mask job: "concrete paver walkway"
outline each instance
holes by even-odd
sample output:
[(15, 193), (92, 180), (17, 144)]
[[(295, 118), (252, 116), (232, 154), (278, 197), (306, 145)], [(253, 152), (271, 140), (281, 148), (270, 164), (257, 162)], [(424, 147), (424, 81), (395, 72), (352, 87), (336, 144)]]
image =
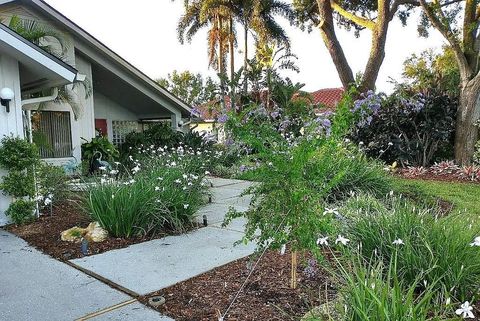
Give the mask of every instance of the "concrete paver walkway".
[[(65, 264), (51, 258), (30, 247), (25, 241), (7, 232), (0, 230), (0, 320), (17, 321), (34, 321), (43, 320), (56, 321), (73, 320), (106, 308), (133, 299), (127, 295), (113, 289), (107, 285)], [(151, 314), (148, 320), (167, 321), (153, 310), (148, 309)]]
[(256, 248), (254, 244), (233, 246), (233, 244), (243, 237), (242, 228), (244, 221), (238, 220), (225, 229), (220, 228), (224, 218), (230, 206), (234, 207), (241, 212), (247, 210), (249, 201), (248, 196), (240, 197), (241, 193), (252, 183), (236, 180), (212, 179), (213, 186), (212, 190), (213, 202), (198, 212), (199, 219), (206, 215), (210, 226), (182, 235), (172, 236), (133, 245), (123, 249), (114, 250), (101, 254), (73, 260), (71, 262), (83, 268), (93, 272), (140, 295), (144, 295), (161, 289), (196, 276), (217, 267), (252, 254)]
[[(28, 246), (26, 242), (11, 234), (0, 230), (0, 320), (47, 320), (51, 321), (64, 320), (169, 321), (174, 321), (143, 305), (129, 296), (81, 272), (73, 267), (55, 260)], [(70, 261), (75, 265), (93, 272), (138, 294), (146, 294), (185, 280), (214, 268), (251, 254), (255, 248), (253, 244), (233, 247), (233, 243), (241, 238), (245, 219), (237, 219), (225, 228), (220, 228), (225, 215), (231, 206), (240, 211), (246, 211), (251, 198), (240, 194), (252, 184), (248, 182), (214, 178), (212, 191), (213, 203), (200, 210), (198, 214), (201, 222), (203, 215), (207, 216), (209, 226), (184, 235), (173, 236), (134, 245), (130, 247)]]

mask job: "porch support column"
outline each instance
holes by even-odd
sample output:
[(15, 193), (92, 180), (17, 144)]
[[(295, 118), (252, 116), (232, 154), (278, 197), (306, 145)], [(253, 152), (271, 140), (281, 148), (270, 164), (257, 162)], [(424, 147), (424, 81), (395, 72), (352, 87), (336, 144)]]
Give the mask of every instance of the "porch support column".
[[(0, 139), (6, 136), (24, 137), (22, 112), (21, 103), (21, 98), (20, 81), (18, 61), (10, 57), (4, 55), (0, 55), (0, 90), (6, 87), (13, 90), (15, 97), (10, 103), (10, 112), (7, 114), (5, 106), (0, 106)], [(8, 208), (12, 200), (11, 196), (5, 196), (0, 191), (0, 227), (10, 222), (9, 221), (5, 214), (6, 209)], [(0, 181), (5, 174), (6, 176), (6, 171), (0, 168)]]
[(171, 120), (172, 128), (177, 131), (186, 132), (186, 127), (189, 127), (187, 126), (180, 126), (178, 125), (182, 123), (182, 118), (181, 113), (177, 112), (171, 114)]

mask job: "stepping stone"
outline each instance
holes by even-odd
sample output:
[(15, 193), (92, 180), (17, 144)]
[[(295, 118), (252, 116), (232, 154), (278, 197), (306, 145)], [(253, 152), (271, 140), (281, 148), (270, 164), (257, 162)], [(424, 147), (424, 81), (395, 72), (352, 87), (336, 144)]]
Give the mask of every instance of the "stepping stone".
[(206, 227), (184, 235), (170, 236), (160, 239), (133, 245), (129, 247), (71, 261), (71, 262), (96, 273), (126, 288), (142, 295), (150, 293), (186, 280), (253, 253), (255, 249), (255, 244), (233, 246), (234, 243), (243, 237), (243, 233), (214, 227)]

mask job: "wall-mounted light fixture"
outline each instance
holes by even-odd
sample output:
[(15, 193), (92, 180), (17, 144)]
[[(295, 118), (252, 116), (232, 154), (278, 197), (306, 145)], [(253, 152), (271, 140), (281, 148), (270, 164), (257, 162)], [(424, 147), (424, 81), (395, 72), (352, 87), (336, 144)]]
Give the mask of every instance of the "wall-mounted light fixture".
[(0, 102), (2, 106), (5, 106), (7, 114), (8, 113), (10, 112), (10, 101), (13, 100), (14, 96), (14, 93), (12, 89), (8, 88), (4, 88), (0, 90)]

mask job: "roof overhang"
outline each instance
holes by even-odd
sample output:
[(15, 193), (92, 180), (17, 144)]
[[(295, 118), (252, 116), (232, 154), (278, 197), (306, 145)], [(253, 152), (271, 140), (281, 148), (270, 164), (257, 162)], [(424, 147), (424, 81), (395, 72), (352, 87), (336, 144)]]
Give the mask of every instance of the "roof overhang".
[(77, 70), (62, 61), (56, 57), (46, 52), (34, 44), (25, 39), (15, 32), (2, 24), (0, 24), (0, 54), (4, 54), (13, 57), (19, 61), (22, 74), (22, 82), (21, 86), (22, 91), (36, 90), (49, 87), (54, 87), (72, 83), (76, 80)]
[(103, 56), (107, 58), (118, 67), (122, 69), (131, 76), (137, 78), (149, 92), (153, 91), (157, 95), (161, 96), (161, 99), (169, 102), (167, 108), (172, 108), (169, 106), (175, 106), (182, 115), (186, 117), (189, 117), (191, 113), (191, 107), (186, 103), (171, 93), (117, 54), (90, 34), (84, 30), (54, 8), (42, 0), (0, 0), (0, 5), (12, 2), (20, 2), (32, 6), (62, 25), (75, 36), (85, 41)]

